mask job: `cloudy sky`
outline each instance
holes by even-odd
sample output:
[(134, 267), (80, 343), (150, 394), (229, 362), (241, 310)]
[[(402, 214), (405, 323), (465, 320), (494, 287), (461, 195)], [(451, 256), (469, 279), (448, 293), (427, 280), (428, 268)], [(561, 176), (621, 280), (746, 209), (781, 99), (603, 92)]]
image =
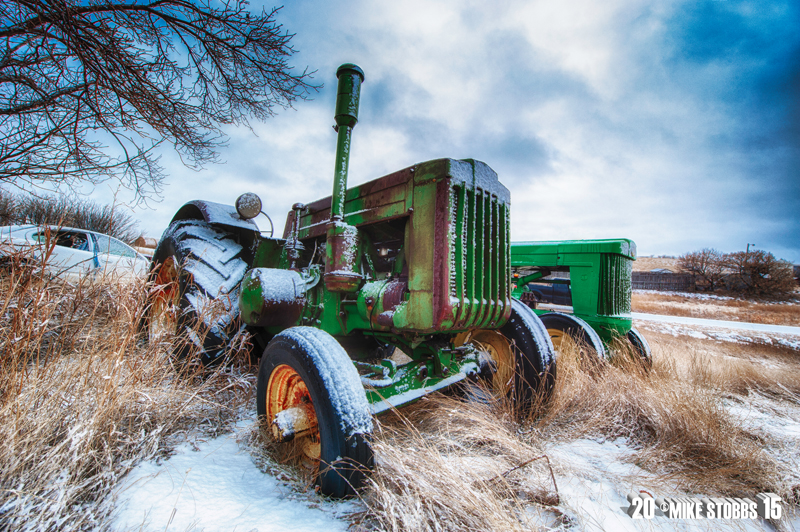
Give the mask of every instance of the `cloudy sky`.
[[(727, 251), (743, 250), (748, 243), (800, 264), (800, 7), (796, 0), (748, 2), (730, 1), (507, 1), (497, 8), (484, 1), (427, 0), (409, 1), (356, 0), (346, 1), (288, 1), (277, 18), (294, 37), (295, 67), (316, 70), (315, 81), (325, 85), (312, 99), (249, 129), (231, 129), (229, 146), (221, 152), (223, 163), (198, 172), (185, 169), (173, 153), (162, 158), (170, 173), (162, 202), (135, 212), (146, 235), (159, 236), (180, 204), (195, 198), (231, 203), (244, 191), (257, 192), (279, 228), (292, 202), (309, 202), (331, 193), (335, 139), (332, 128), (337, 66), (350, 61), (364, 68), (360, 122), (354, 131), (350, 181), (351, 186), (422, 161), (443, 157), (480, 159), (492, 167), (512, 193), (512, 239), (517, 240), (632, 237), (642, 255), (679, 254), (708, 246)], [(254, 9), (273, 5), (254, 2)], [(95, 191), (100, 200), (108, 191)]]

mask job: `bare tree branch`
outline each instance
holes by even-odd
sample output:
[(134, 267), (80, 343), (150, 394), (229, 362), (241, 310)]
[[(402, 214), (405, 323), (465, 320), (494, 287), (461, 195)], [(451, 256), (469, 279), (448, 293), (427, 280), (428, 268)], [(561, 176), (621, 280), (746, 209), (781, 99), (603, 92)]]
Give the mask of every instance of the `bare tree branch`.
[(306, 70), (296, 75), (288, 62), (294, 51), (290, 43), (292, 37), (275, 20), (278, 9), (251, 14), (245, 0), (11, 0), (0, 3), (0, 181), (18, 185), (57, 182), (71, 188), (85, 182), (98, 183), (113, 177), (134, 190), (140, 199), (158, 194), (165, 176), (154, 151), (162, 143), (172, 144), (189, 166), (198, 167), (216, 159), (216, 149), (226, 140), (220, 128), (226, 124), (248, 125), (250, 119), (263, 120), (317, 89)]

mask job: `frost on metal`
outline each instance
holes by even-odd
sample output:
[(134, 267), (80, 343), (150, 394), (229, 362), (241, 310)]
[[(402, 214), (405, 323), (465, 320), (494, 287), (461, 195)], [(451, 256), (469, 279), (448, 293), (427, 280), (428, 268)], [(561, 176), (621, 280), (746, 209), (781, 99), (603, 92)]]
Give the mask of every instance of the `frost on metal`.
[(273, 303), (292, 302), (305, 297), (306, 289), (306, 282), (298, 272), (271, 268), (254, 268), (250, 274), (252, 278), (257, 280), (261, 287), (262, 299), (268, 303)]
[(341, 239), (341, 246), (339, 250), (341, 254), (341, 264), (356, 264), (358, 251), (358, 228), (343, 222), (336, 221), (335, 224), (337, 228), (342, 233), (338, 233)]
[(202, 201), (198, 200), (187, 203), (179, 212), (180, 215), (187, 206), (192, 206), (200, 211), (207, 222), (211, 223), (237, 227), (254, 231), (259, 231), (257, 224), (252, 220), (242, 219), (236, 210), (233, 206), (207, 201)]
[(372, 419), (366, 394), (357, 371), (346, 352), (336, 340), (326, 332), (310, 327), (300, 326), (287, 329), (279, 334), (292, 340), (307, 354), (320, 376), (330, 397), (331, 403), (341, 422), (341, 428), (347, 436), (372, 433)]
[(257, 215), (261, 211), (262, 203), (258, 195), (251, 193), (244, 193), (237, 199), (236, 204), (237, 212)]
[(463, 244), (460, 243), (457, 232), (458, 210), (458, 203), (454, 195), (459, 194), (458, 189), (453, 189), (448, 196), (449, 202), (450, 218), (446, 237), (449, 243), (448, 247), (450, 268), (449, 277), (449, 286), (451, 305), (454, 298), (463, 297), (463, 286), (457, 286), (458, 276), (458, 271), (456, 265), (456, 245), (462, 245), (462, 258), (463, 256)]

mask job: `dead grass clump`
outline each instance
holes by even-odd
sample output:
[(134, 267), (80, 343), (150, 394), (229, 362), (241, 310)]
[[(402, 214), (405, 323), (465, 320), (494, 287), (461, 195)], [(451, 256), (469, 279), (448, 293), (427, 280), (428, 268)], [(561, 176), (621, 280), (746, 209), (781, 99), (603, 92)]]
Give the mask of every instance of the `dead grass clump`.
[(683, 339), (657, 333), (648, 333), (662, 345), (662, 349), (669, 353), (672, 367), (678, 379), (702, 388), (714, 390), (723, 395), (734, 394), (745, 396), (753, 392), (800, 404), (800, 355), (797, 351), (783, 345), (755, 344), (740, 344), (733, 342), (722, 342), (706, 339)]
[(779, 481), (774, 461), (762, 450), (752, 436), (724, 409), (719, 394), (684, 378), (674, 358), (656, 344), (653, 369), (647, 373), (631, 366), (630, 357), (618, 357), (617, 365), (606, 365), (602, 372), (591, 374), (581, 371), (576, 349), (562, 349), (558, 361), (559, 376), (552, 401), (531, 421), (542, 438), (551, 441), (569, 440), (591, 435), (600, 435), (613, 438), (624, 437), (637, 449), (636, 463), (645, 468), (658, 473), (686, 491), (722, 494), (732, 496), (752, 495), (754, 490), (777, 489)]
[(558, 504), (546, 460), (528, 461), (542, 455), (541, 450), (522, 440), (507, 404), (500, 402), (465, 402), (461, 399), (438, 395), (425, 398), (417, 404), (382, 418), (373, 441), (377, 464), (363, 498), (368, 508), (362, 520), (377, 529), (397, 531), (466, 530), (529, 530), (532, 526), (525, 515), (525, 507), (533, 503)]
[(0, 361), (0, 530), (70, 530), (102, 527), (111, 509), (105, 501), (115, 483), (139, 460), (169, 451), (169, 437), (177, 432), (198, 429), (214, 433), (236, 419), (236, 410), (250, 394), (251, 382), (235, 368), (214, 373), (206, 378), (179, 379), (168, 360), (168, 346), (148, 347), (138, 341), (136, 328), (142, 284), (88, 283), (66, 284), (47, 278), (39, 267), (12, 260), (9, 267), (0, 271), (0, 352), (4, 353)]

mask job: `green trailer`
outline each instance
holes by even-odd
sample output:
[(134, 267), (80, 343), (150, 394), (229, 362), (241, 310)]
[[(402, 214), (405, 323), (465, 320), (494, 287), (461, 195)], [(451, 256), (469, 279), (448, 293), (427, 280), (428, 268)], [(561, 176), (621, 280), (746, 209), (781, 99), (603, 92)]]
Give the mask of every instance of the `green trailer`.
[(153, 342), (166, 331), (175, 331), (189, 340), (174, 352), (179, 360), (199, 351), (202, 364), (215, 364), (229, 345), (247, 336), (260, 356), (256, 408), (264, 430), (279, 442), (295, 442), (300, 463), (314, 472), (323, 493), (342, 496), (358, 486), (373, 460), (369, 444), (373, 416), (468, 379), (483, 379), (496, 391), (524, 404), (551, 389), (556, 375), (553, 345), (542, 322), (531, 309), (511, 296), (510, 232), (510, 195), (490, 167), (480, 161), (441, 159), (417, 164), (355, 187), (346, 187), (351, 135), (357, 122), (360, 88), (365, 76), (359, 67), (347, 63), (338, 69), (338, 92), (335, 115), (337, 144), (332, 196), (291, 208), (282, 237), (263, 236), (253, 219), (261, 213), (262, 201), (253, 194), (243, 194), (233, 207), (202, 200), (189, 202), (178, 211), (156, 247), (150, 272), (151, 288), (144, 326)]
[[(632, 265), (636, 257), (636, 244), (630, 239), (604, 239), (600, 240), (587, 240), (512, 242), (510, 247), (512, 273), (514, 281), (512, 295), (527, 304), (542, 319), (556, 348), (566, 335), (586, 345), (604, 359), (617, 338), (623, 338), (630, 342), (637, 353), (649, 363), (651, 355), (650, 348), (643, 336), (632, 326), (631, 309), (631, 291)], [(539, 307), (546, 295), (554, 295), (561, 311)]]

